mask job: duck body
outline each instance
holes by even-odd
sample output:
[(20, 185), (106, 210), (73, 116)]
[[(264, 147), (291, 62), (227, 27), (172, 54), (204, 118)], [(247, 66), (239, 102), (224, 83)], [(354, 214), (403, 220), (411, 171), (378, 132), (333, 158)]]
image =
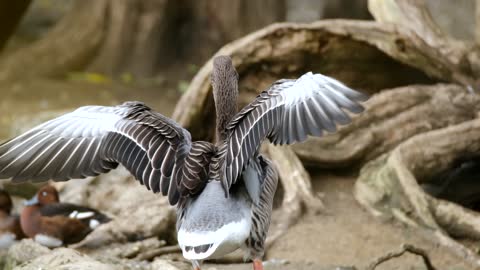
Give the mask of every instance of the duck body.
[[(264, 245), (270, 222), (273, 202), (278, 180), (278, 174), (271, 161), (259, 154), (261, 144), (264, 140), (276, 144), (291, 144), (304, 141), (309, 136), (320, 136), (325, 132), (336, 132), (337, 124), (346, 125), (352, 120), (346, 111), (355, 114), (362, 112), (364, 108), (358, 103), (368, 99), (365, 95), (349, 88), (333, 78), (309, 72), (297, 79), (283, 79), (275, 82), (238, 112), (237, 107), (239, 77), (230, 58), (226, 56), (214, 57), (211, 78), (216, 114), (216, 137), (214, 143), (203, 141), (193, 141), (189, 132), (173, 120), (154, 111), (141, 102), (129, 102), (116, 106), (86, 106), (35, 127), (29, 131), (0, 145), (0, 178), (12, 178), (15, 183), (30, 179), (62, 181), (105, 173), (121, 164), (126, 167), (135, 178), (149, 190), (167, 196), (171, 205), (177, 205), (177, 222), (178, 240), (184, 256), (191, 261), (195, 269), (200, 269), (201, 260), (220, 257), (241, 247), (246, 253), (246, 258), (253, 259), (254, 270), (263, 270), (261, 259), (264, 253)], [(33, 209), (31, 215), (33, 220), (38, 209)]]
[(33, 199), (29, 201), (22, 211), (21, 216), (21, 226), (26, 235), (42, 245), (52, 248), (79, 242), (94, 229), (99, 225), (110, 220), (107, 216), (94, 209), (73, 204), (67, 203), (62, 203), (58, 201), (58, 195), (53, 187), (47, 186), (39, 190)]
[(26, 237), (21, 228), (19, 216), (11, 213), (12, 207), (12, 201), (9, 194), (5, 190), (0, 190), (0, 249), (8, 248), (16, 241)]

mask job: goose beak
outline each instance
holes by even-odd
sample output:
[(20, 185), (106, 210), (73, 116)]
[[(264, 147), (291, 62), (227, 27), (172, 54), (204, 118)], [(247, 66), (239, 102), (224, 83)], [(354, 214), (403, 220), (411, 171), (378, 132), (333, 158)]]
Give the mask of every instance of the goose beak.
[(39, 203), (38, 198), (36, 195), (35, 196), (30, 199), (31, 200), (26, 200), (24, 203), (25, 206), (30, 206), (35, 205)]

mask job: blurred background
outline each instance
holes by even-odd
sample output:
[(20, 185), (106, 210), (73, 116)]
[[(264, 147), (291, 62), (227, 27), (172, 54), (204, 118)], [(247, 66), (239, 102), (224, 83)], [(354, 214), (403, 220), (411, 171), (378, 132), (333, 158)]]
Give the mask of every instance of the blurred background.
[[(311, 193), (320, 196), (327, 206), (327, 215), (306, 215), (286, 233), (279, 238), (266, 257), (286, 269), (340, 269), (317, 267), (327, 265), (364, 265), (373, 258), (406, 242), (414, 243), (430, 251), (438, 265), (448, 265), (450, 269), (471, 269), (458, 254), (475, 261), (480, 251), (480, 228), (476, 228), (475, 241), (471, 239), (461, 242), (473, 251), (458, 250), (458, 245), (448, 249), (420, 233), (415, 226), (433, 227), (421, 222), (413, 226), (400, 225), (421, 217), (414, 215), (410, 204), (375, 196), (397, 215), (398, 223), (372, 218), (372, 212), (361, 207), (354, 194), (360, 168), (370, 161), (384, 163), (383, 157), (415, 135), (473, 120), (478, 112), (475, 91), (479, 84), (480, 64), (480, 31), (476, 17), (480, 18), (479, 0), (424, 0), (426, 10), (416, 9), (393, 10), (390, 17), (382, 17), (381, 0), (89, 0), (18, 0), (0, 2), (0, 142), (19, 134), (37, 124), (85, 105), (114, 105), (130, 100), (143, 101), (160, 113), (171, 116), (179, 99), (186, 93), (192, 79), (207, 61), (222, 47), (270, 24), (280, 22), (301, 23), (298, 32), (312, 38), (303, 40), (307, 48), (290, 48), (284, 60), (261, 59), (245, 63), (240, 74), (241, 101), (250, 100), (277, 76), (298, 75), (306, 71), (322, 72), (370, 94), (380, 94), (372, 98), (375, 106), (367, 115), (367, 120), (361, 120), (337, 137), (333, 136), (294, 148), (296, 154), (307, 163), (313, 186)], [(165, 218), (149, 227), (158, 211), (146, 211), (152, 201), (160, 199), (132, 180), (126, 170), (118, 170), (97, 178), (58, 184), (62, 199), (95, 207), (126, 220), (119, 230), (139, 242), (155, 234), (155, 241), (176, 245), (172, 231), (160, 236), (172, 222), (173, 210), (162, 201)], [(474, 194), (474, 211), (480, 208), (480, 190), (471, 181), (464, 185), (457, 179), (478, 179), (480, 162), (462, 159), (450, 167), (438, 157), (440, 165), (421, 161), (432, 171), (423, 174), (440, 181), (432, 187), (454, 190), (442, 180), (460, 184), (458, 197)], [(360, 21), (341, 23), (336, 20), (318, 28), (324, 39), (307, 31), (309, 23), (326, 19), (375, 20), (369, 10), (369, 3), (377, 3), (377, 23), (354, 28)], [(204, 120), (213, 118), (211, 98), (203, 103), (206, 113), (196, 111), (200, 124), (191, 123), (193, 136), (209, 138), (203, 130), (212, 127)], [(407, 257), (408, 268), (402, 260), (383, 269), (426, 269), (419, 258)], [(27, 191), (9, 186), (16, 194), (26, 198), (35, 192), (36, 186)], [(352, 33), (343, 33), (351, 28), (371, 31), (354, 37)], [(334, 154), (341, 153), (359, 150), (343, 160)], [(442, 225), (457, 232), (457, 228), (446, 223), (456, 219), (449, 216)], [(129, 259), (136, 257), (119, 252), (109, 256)], [(125, 239), (117, 240), (111, 246), (125, 244), (125, 249), (131, 248)], [(251, 267), (232, 265), (221, 269), (239, 270)], [(140, 213), (132, 217), (123, 210), (129, 207)], [(335, 153), (325, 158), (321, 154), (328, 149)], [(267, 38), (271, 40), (282, 34), (280, 30)], [(468, 221), (462, 237), (471, 232)], [(279, 203), (284, 193), (283, 188), (278, 188)], [(453, 136), (451, 144), (464, 145)], [(290, 265), (285, 261), (298, 261), (304, 264)], [(405, 3), (424, 3), (416, 0), (405, 0)], [(474, 172), (455, 171), (467, 167)], [(101, 257), (105, 247), (93, 255)], [(397, 188), (397, 182), (383, 186)], [(407, 209), (401, 215), (398, 204)], [(387, 4), (404, 0), (385, 0)], [(207, 80), (206, 76), (199, 76), (199, 82)], [(200, 84), (194, 93), (202, 93)], [(130, 227), (132, 221), (142, 225)], [(277, 37), (285, 46), (285, 38)], [(437, 87), (437, 82), (449, 85)], [(405, 26), (397, 32), (396, 26)]]
[[(373, 19), (368, 11), (366, 0), (235, 0), (231, 1), (213, 0), (184, 0), (180, 1), (166, 0), (77, 0), (20, 0), (16, 1), (1, 1), (0, 6), (0, 124), (0, 139), (16, 134), (35, 115), (39, 122), (65, 110), (88, 104), (115, 104), (127, 100), (147, 101), (150, 106), (168, 115), (172, 112), (176, 100), (187, 88), (190, 80), (204, 63), (221, 47), (227, 43), (274, 22), (310, 22), (321, 19), (332, 18)], [(473, 39), (474, 11), (474, 0), (451, 1), (447, 0), (428, 0), (428, 6), (435, 19), (443, 29), (460, 39)]]

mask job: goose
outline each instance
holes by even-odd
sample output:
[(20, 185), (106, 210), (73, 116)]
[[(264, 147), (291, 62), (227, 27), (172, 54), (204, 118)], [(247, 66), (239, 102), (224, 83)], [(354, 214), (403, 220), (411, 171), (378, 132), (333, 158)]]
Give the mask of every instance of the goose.
[(213, 59), (211, 80), (216, 111), (216, 142), (192, 141), (190, 133), (173, 120), (154, 111), (141, 102), (126, 102), (117, 106), (86, 106), (42, 124), (0, 145), (0, 179), (11, 178), (13, 182), (54, 180), (61, 181), (98, 175), (109, 171), (121, 164), (142, 184), (149, 190), (167, 196), (169, 203), (177, 207), (177, 226), (178, 242), (184, 257), (190, 260), (194, 269), (198, 270), (205, 259), (218, 258), (239, 249), (243, 250), (247, 258), (253, 262), (253, 270), (263, 270), (262, 259), (264, 252), (264, 245), (270, 222), (274, 195), (277, 187), (278, 175), (272, 161), (259, 153), (260, 144), (266, 139), (275, 144), (282, 145), (305, 141), (309, 135), (320, 136), (325, 132), (335, 132), (338, 125), (348, 124), (351, 120), (346, 111), (357, 114), (363, 111), (362, 101), (366, 100), (367, 96), (348, 87), (333, 78), (309, 72), (297, 79), (280, 79), (262, 92), (249, 104), (237, 113), (238, 82), (239, 76), (229, 56), (218, 56)]

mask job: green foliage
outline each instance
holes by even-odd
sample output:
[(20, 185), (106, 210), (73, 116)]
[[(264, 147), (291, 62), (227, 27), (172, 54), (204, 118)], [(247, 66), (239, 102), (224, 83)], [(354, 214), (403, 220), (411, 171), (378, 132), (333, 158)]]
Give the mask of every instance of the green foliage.
[(177, 86), (177, 90), (182, 93), (185, 93), (187, 90), (189, 86), (189, 82), (185, 80), (179, 80)]
[(104, 84), (109, 83), (112, 81), (109, 77), (105, 75), (100, 73), (86, 72), (69, 72), (67, 75), (67, 80), (76, 81), (84, 81), (96, 84)]
[(199, 68), (200, 67), (194, 64), (188, 64), (187, 66), (187, 70), (190, 75), (194, 75), (198, 72)]
[(134, 83), (134, 78), (133, 74), (126, 72), (125, 72), (120, 75), (120, 79), (123, 83), (128, 84), (132, 83), (133, 81)]

